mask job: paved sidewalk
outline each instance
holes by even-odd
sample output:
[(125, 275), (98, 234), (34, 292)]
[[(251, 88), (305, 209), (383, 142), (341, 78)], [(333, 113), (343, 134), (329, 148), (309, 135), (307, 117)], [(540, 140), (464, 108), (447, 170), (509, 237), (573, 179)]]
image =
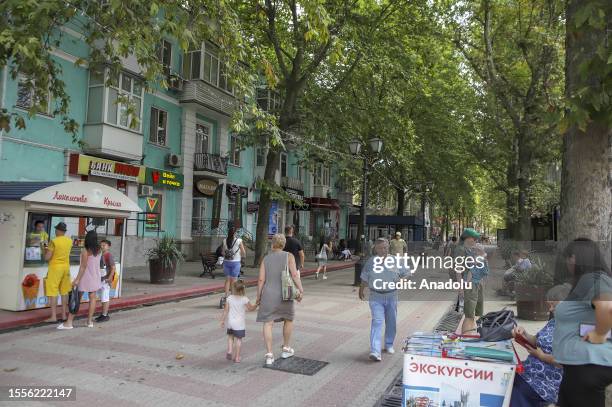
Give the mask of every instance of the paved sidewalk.
[[(200, 262), (187, 262), (180, 265), (173, 284), (156, 285), (149, 282), (149, 271), (147, 267), (142, 267), (126, 269), (122, 284), (122, 294), (120, 298), (111, 300), (111, 310), (131, 308), (138, 306), (196, 297), (213, 293), (222, 292), (224, 288), (224, 278), (222, 268), (218, 266), (214, 280), (208, 276), (203, 278), (199, 277), (203, 269)], [(0, 331), (22, 327), (28, 327), (42, 323), (49, 315), (49, 308), (17, 312), (0, 310)], [(256, 284), (258, 270), (253, 267), (246, 266), (242, 278), (250, 285)], [(334, 261), (329, 261), (328, 271), (332, 272), (335, 270), (347, 268), (354, 269), (354, 262)], [(316, 263), (307, 261), (301, 275), (308, 276), (314, 274), (316, 270)], [(82, 306), (78, 315), (85, 315), (88, 307)]]
[[(314, 376), (297, 375), (263, 368), (264, 350), (260, 324), (255, 322), (255, 313), (247, 314), (247, 336), (243, 345), (242, 363), (235, 364), (224, 359), (226, 338), (219, 324), (220, 311), (216, 307), (219, 298), (209, 296), (113, 313), (110, 321), (89, 329), (84, 327), (84, 321), (78, 321), (73, 331), (57, 331), (54, 326), (46, 326), (0, 334), (0, 357), (3, 367), (0, 371), (0, 382), (6, 385), (73, 385), (77, 387), (77, 406), (264, 406), (373, 406), (387, 386), (400, 371), (403, 361), (401, 353), (386, 355), (381, 363), (368, 361), (370, 314), (368, 303), (357, 300), (357, 291), (352, 285), (353, 269), (331, 272), (328, 280), (304, 279), (305, 297), (301, 304), (296, 304), (296, 316), (293, 343), (297, 356), (330, 362)], [(449, 307), (449, 302), (415, 301), (399, 303), (397, 349), (408, 334), (417, 330), (430, 330)], [(274, 329), (275, 350), (281, 344), (281, 326), (277, 323)], [(254, 300), (255, 288), (248, 288), (247, 295)]]

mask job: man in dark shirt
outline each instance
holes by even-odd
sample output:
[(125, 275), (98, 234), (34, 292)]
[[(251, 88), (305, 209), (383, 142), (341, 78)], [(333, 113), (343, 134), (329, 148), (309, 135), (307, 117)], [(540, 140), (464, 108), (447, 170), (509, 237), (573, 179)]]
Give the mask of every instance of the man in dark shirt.
[(285, 226), (286, 243), (283, 251), (293, 254), (295, 258), (297, 269), (300, 270), (304, 267), (304, 252), (302, 243), (297, 239), (293, 235), (294, 229), (292, 225)]

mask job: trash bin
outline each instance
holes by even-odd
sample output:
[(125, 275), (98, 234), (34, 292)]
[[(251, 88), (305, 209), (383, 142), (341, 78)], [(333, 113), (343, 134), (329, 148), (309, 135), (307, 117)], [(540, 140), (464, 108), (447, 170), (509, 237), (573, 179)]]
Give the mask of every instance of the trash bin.
[(354, 286), (359, 286), (361, 283), (361, 277), (360, 279), (361, 271), (363, 266), (363, 262), (361, 259), (355, 263), (354, 268)]

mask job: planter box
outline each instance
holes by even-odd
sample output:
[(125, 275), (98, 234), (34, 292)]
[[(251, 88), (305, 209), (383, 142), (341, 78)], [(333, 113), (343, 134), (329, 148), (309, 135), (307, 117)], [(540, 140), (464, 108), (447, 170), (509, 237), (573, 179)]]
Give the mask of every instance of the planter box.
[(173, 284), (175, 276), (176, 270), (176, 263), (172, 263), (170, 267), (165, 268), (160, 260), (154, 259), (149, 260), (150, 278), (150, 282), (153, 284)]

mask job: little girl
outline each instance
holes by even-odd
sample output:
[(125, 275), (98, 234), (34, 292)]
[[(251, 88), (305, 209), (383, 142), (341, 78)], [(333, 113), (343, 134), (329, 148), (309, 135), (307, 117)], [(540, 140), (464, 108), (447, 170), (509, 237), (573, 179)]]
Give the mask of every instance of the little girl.
[(250, 303), (249, 299), (245, 295), (245, 286), (242, 281), (238, 280), (232, 284), (232, 295), (228, 296), (224, 308), (221, 319), (221, 326), (224, 327), (227, 323), (228, 346), (226, 355), (226, 359), (232, 360), (232, 356), (235, 363), (240, 363), (240, 357), (241, 341), (245, 336), (245, 317), (246, 311), (255, 311), (257, 306)]

